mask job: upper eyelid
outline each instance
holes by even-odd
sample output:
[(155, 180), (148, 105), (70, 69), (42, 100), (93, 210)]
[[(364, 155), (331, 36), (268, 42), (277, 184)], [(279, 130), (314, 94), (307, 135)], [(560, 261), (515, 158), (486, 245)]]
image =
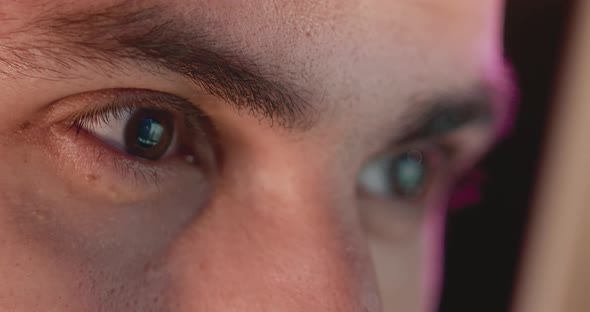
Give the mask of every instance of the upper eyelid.
[[(95, 122), (98, 117), (99, 122), (108, 120), (100, 120), (101, 117), (107, 116), (118, 110), (129, 110), (141, 108), (147, 108), (167, 111), (178, 115), (176, 120), (180, 122), (179, 126), (187, 131), (179, 132), (179, 140), (191, 144), (201, 145), (205, 141), (212, 152), (207, 155), (208, 161), (219, 161), (222, 151), (222, 146), (219, 136), (219, 131), (212, 118), (202, 110), (194, 103), (187, 99), (170, 93), (146, 89), (137, 89), (119, 88), (117, 89), (106, 89), (74, 95), (55, 102), (50, 105), (49, 112), (43, 118), (51, 127), (59, 123), (77, 131), (85, 130), (84, 124)], [(202, 151), (207, 148), (198, 148)]]
[(195, 105), (186, 99), (172, 94), (149, 90), (135, 89), (114, 89), (105, 91), (107, 100), (103, 95), (100, 100), (105, 103), (97, 103), (97, 101), (91, 101), (93, 106), (90, 109), (78, 111), (71, 114), (66, 119), (70, 121), (80, 120), (86, 118), (98, 118), (106, 116), (109, 113), (115, 113), (119, 111), (140, 108), (147, 108), (158, 109), (176, 113), (184, 117), (190, 127), (198, 127), (202, 121), (208, 116)]

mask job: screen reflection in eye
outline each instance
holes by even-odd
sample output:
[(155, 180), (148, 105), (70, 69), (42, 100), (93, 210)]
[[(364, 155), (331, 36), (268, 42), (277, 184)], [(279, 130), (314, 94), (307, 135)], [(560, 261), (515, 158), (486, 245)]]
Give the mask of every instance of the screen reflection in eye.
[(146, 109), (140, 108), (136, 110), (128, 112), (127, 120), (114, 120), (117, 122), (125, 122), (124, 140), (126, 152), (130, 155), (137, 157), (155, 161), (163, 157), (170, 150), (178, 149), (173, 145), (178, 143), (175, 139), (175, 116), (168, 112), (160, 110)]
[(386, 154), (378, 157), (368, 162), (360, 172), (358, 179), (359, 186), (362, 192), (370, 196), (386, 199), (409, 200), (415, 200), (419, 199), (429, 191), (433, 179), (438, 175), (437, 171), (441, 165), (440, 161), (444, 156), (444, 152), (435, 148), (426, 148), (422, 149), (411, 149), (395, 154)]
[(158, 145), (161, 141), (164, 133), (164, 127), (156, 119), (150, 118), (145, 118), (140, 121), (137, 140), (138, 144), (145, 148), (151, 148)]
[(171, 155), (179, 150), (177, 129), (179, 125), (178, 117), (172, 113), (161, 109), (139, 108), (114, 108), (101, 114), (100, 116), (89, 116), (77, 122), (78, 131), (82, 130), (87, 132), (118, 151), (135, 157), (153, 161), (156, 161)]
[[(208, 172), (216, 171), (217, 165), (217, 155), (221, 152), (217, 143), (217, 131), (209, 118), (197, 105), (186, 99), (167, 93), (142, 89), (107, 89), (73, 96), (63, 99), (65, 110), (76, 110), (67, 115), (63, 121), (73, 136), (75, 146), (85, 149), (85, 155), (96, 155), (96, 161), (110, 165), (125, 175), (131, 173), (135, 176), (156, 176), (154, 170), (167, 170), (172, 173), (183, 163)], [(105, 163), (102, 156), (107, 156), (109, 161)], [(87, 106), (80, 106), (81, 102)]]

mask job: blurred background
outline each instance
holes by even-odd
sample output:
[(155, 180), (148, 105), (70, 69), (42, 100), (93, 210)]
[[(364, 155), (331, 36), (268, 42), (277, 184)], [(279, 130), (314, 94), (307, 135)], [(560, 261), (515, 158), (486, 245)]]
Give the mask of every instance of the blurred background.
[(573, 0), (507, 0), (505, 26), (506, 57), (513, 64), (520, 91), (519, 107), (514, 128), (505, 140), (478, 166), (483, 173), (481, 201), (477, 204), (450, 211), (448, 222), (445, 267), (445, 282), (440, 308), (440, 312), (473, 311), (509, 311), (518, 264), (529, 207), (546, 130), (548, 118), (551, 114), (551, 101), (554, 95), (554, 84), (558, 77), (560, 61), (572, 14)]

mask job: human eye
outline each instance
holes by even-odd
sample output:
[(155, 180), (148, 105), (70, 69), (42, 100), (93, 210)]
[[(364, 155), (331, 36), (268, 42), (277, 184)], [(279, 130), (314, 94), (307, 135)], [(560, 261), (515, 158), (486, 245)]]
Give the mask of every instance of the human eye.
[(120, 107), (104, 112), (99, 116), (89, 116), (75, 122), (76, 131), (85, 131), (116, 150), (131, 156), (147, 160), (156, 161), (166, 157), (178, 150), (178, 124), (173, 113), (165, 110), (140, 107), (136, 108), (126, 107)]
[(425, 159), (422, 152), (418, 150), (412, 150), (399, 154), (382, 156), (369, 163), (362, 171), (358, 180), (366, 193), (386, 198), (394, 197), (404, 199), (415, 198), (427, 190), (428, 179), (430, 178), (428, 159)]
[[(203, 177), (213, 170), (216, 150), (214, 142), (214, 131), (209, 119), (187, 100), (173, 95), (150, 90), (132, 89), (115, 89), (94, 92), (65, 99), (59, 103), (56, 115), (63, 115), (62, 121), (51, 126), (54, 145), (60, 158), (87, 171), (97, 172), (123, 190), (141, 186), (143, 191), (149, 190), (158, 191), (168, 184), (172, 187), (179, 182), (179, 177)], [(79, 172), (73, 169), (66, 172)], [(163, 179), (170, 183), (162, 183)]]
[(186, 107), (192, 105), (185, 100), (171, 95), (159, 93), (143, 94), (137, 91), (126, 91), (130, 93), (112, 100), (106, 106), (73, 115), (68, 118), (70, 125), (77, 133), (84, 132), (119, 152), (135, 158), (157, 162), (172, 156), (181, 156), (190, 163), (194, 162), (199, 156), (195, 144), (204, 144), (202, 141), (195, 142), (212, 133), (204, 133), (211, 128), (204, 113)]
[(410, 228), (416, 228), (429, 207), (440, 201), (444, 186), (450, 179), (451, 156), (446, 148), (437, 144), (427, 144), (420, 146), (400, 149), (379, 155), (368, 161), (359, 173), (357, 182), (361, 201), (360, 215), (365, 227), (369, 232), (384, 238), (396, 237), (407, 232)]
[[(95, 137), (103, 143), (121, 153), (144, 160), (158, 161), (176, 153), (180, 152), (179, 132), (184, 130), (178, 115), (169, 109), (147, 106), (142, 102), (129, 105), (110, 106), (101, 110), (91, 112), (77, 117), (72, 121), (72, 125), (78, 133), (82, 131)], [(194, 159), (189, 150), (185, 150), (187, 159)]]
[(99, 268), (111, 267), (118, 272), (122, 263), (131, 267), (163, 252), (178, 232), (207, 207), (216, 187), (219, 145), (215, 129), (209, 117), (198, 108), (204, 105), (205, 98), (197, 95), (188, 99), (166, 92), (144, 89), (114, 89), (101, 89), (75, 93), (50, 100), (40, 97), (39, 104), (3, 139), (3, 144), (10, 144), (10, 154), (4, 150), (2, 156), (11, 166), (4, 169), (11, 182), (3, 184), (18, 210), (19, 219), (30, 235), (38, 235), (39, 241), (59, 252), (57, 256), (84, 263), (91, 260)]

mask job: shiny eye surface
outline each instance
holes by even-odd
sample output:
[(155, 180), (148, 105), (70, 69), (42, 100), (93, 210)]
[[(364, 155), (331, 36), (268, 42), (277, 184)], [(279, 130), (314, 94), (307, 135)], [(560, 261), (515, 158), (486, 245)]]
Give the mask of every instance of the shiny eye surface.
[(377, 238), (386, 240), (401, 239), (420, 228), (420, 223), (425, 220), (425, 216), (428, 211), (433, 211), (436, 207), (446, 173), (448, 163), (442, 162), (446, 156), (443, 151), (434, 144), (421, 145), (421, 149), (409, 149), (381, 154), (370, 160), (360, 170), (357, 177), (357, 188), (360, 210), (359, 215), (364, 228), (369, 234)]
[(390, 174), (392, 177), (392, 188), (397, 195), (409, 197), (419, 195), (424, 188), (424, 186), (427, 176), (427, 167), (419, 153), (405, 153), (394, 160), (390, 169)]
[[(141, 89), (107, 89), (63, 99), (64, 104), (56, 107), (53, 113), (63, 120), (54, 127), (55, 134), (68, 139), (69, 145), (66, 150), (84, 149), (84, 152), (76, 153), (80, 157), (87, 157), (85, 166), (91, 166), (101, 171), (111, 170), (113, 176), (129, 178), (149, 185), (158, 185), (158, 181), (162, 176), (171, 175), (178, 179), (177, 174), (195, 177), (211, 175), (217, 170), (219, 149), (216, 129), (209, 117), (192, 102), (184, 98), (167, 93)], [(79, 102), (86, 103), (87, 107), (79, 108)], [(64, 111), (60, 112), (60, 106)]]
[(374, 196), (389, 198), (410, 199), (418, 197), (424, 193), (427, 189), (430, 177), (428, 157), (424, 157), (422, 153), (416, 150), (412, 150), (398, 155), (387, 155), (376, 159), (368, 163), (361, 171), (358, 178), (359, 185), (364, 192)]
[(175, 125), (174, 116), (169, 112), (150, 109), (139, 109), (132, 113), (126, 122), (125, 131), (125, 144), (126, 152), (133, 156), (150, 160), (157, 160), (161, 158), (169, 151), (175, 135)]
[(87, 121), (82, 124), (80, 128), (95, 136), (95, 137), (119, 151), (138, 158), (155, 161), (167, 156), (178, 150), (177, 130), (178, 122), (174, 119), (178, 119), (173, 113), (163, 110), (147, 108), (133, 108), (120, 111), (111, 111), (93, 121)]

